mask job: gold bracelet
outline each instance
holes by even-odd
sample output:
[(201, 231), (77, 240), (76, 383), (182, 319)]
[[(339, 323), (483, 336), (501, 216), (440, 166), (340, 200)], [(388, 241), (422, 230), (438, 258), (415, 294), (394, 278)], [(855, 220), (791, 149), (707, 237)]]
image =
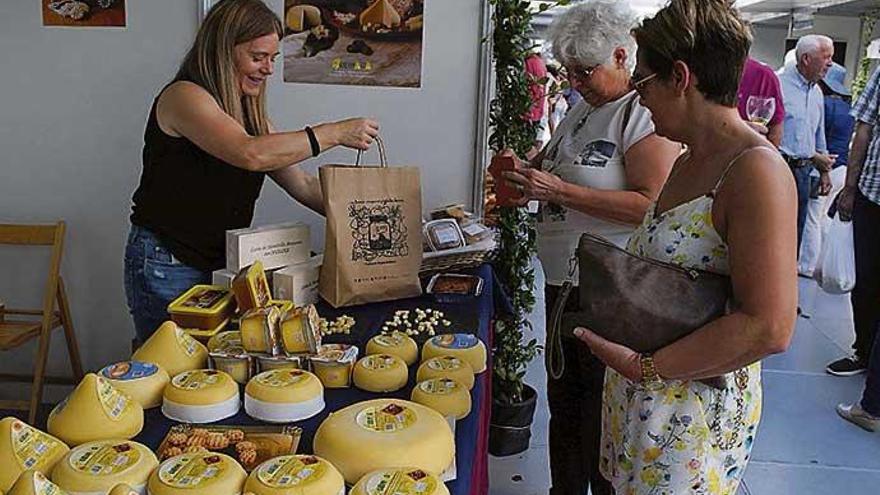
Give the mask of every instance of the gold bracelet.
[(649, 354), (640, 354), (639, 360), (641, 375), (641, 384), (650, 390), (656, 390), (663, 387), (663, 382), (656, 369), (653, 356)]

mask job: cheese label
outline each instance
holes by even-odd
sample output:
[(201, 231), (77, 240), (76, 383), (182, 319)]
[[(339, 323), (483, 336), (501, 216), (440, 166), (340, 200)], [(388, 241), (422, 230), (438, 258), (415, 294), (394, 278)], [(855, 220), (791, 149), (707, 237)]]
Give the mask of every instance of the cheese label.
[(161, 482), (172, 487), (188, 489), (199, 488), (222, 476), (228, 469), (227, 461), (218, 455), (202, 455), (184, 454), (171, 459), (162, 464), (159, 470), (158, 476)]
[(374, 341), (379, 345), (386, 347), (398, 347), (404, 344), (404, 340), (403, 336), (396, 332), (388, 335), (379, 335), (374, 337)]
[(364, 489), (368, 495), (415, 495), (424, 494), (429, 495), (434, 493), (437, 489), (437, 481), (434, 477), (423, 471), (419, 470), (405, 471), (388, 471), (377, 473), (368, 480)]
[(99, 376), (97, 379), (97, 391), (99, 402), (108, 418), (114, 420), (118, 420), (129, 405), (131, 400), (128, 396), (120, 392), (107, 380)]
[(364, 409), (357, 415), (356, 420), (357, 424), (368, 430), (385, 433), (389, 433), (401, 431), (413, 425), (418, 420), (415, 412), (408, 408), (394, 403), (381, 407), (372, 406)]
[(190, 390), (199, 390), (211, 387), (219, 383), (221, 378), (219, 372), (214, 370), (194, 370), (184, 372), (174, 377), (172, 381), (173, 386), (181, 389)]
[(124, 472), (139, 462), (141, 458), (141, 452), (128, 442), (114, 444), (108, 443), (88, 444), (78, 447), (71, 452), (69, 459), (70, 466), (76, 471), (92, 476), (107, 476), (116, 475)]
[(324, 477), (327, 470), (327, 465), (314, 456), (286, 456), (273, 459), (261, 465), (257, 474), (258, 479), (266, 485), (275, 488), (288, 488), (296, 486), (305, 487)]
[(155, 364), (146, 362), (132, 361), (123, 361), (107, 366), (100, 371), (100, 375), (105, 378), (112, 380), (125, 381), (135, 380), (149, 377), (154, 375), (159, 371), (159, 367)]
[(256, 377), (258, 383), (271, 387), (281, 388), (297, 384), (309, 378), (302, 370), (285, 368), (272, 370), (262, 373)]
[(432, 370), (439, 371), (453, 371), (462, 368), (462, 363), (460, 359), (452, 356), (442, 356), (437, 358), (431, 359), (427, 362), (427, 367)]
[(441, 378), (439, 379), (434, 379), (421, 382), (418, 386), (421, 390), (427, 393), (437, 395), (448, 395), (455, 391), (459, 387), (458, 383), (454, 380), (446, 378)]
[(226, 290), (208, 289), (201, 289), (191, 294), (181, 305), (185, 308), (201, 312), (209, 312), (222, 302), (228, 293)]
[(477, 346), (479, 341), (475, 335), (459, 333), (460, 334), (448, 334), (436, 336), (432, 340), (433, 344), (439, 347), (450, 349), (467, 349)]
[(198, 342), (178, 327), (179, 328), (175, 328), (175, 334), (178, 342), (181, 347), (184, 351), (187, 356), (191, 357), (195, 355), (198, 349)]
[(12, 450), (20, 465), (23, 470), (31, 469), (35, 469), (43, 458), (58, 455), (59, 451), (63, 449), (62, 444), (46, 434), (20, 421), (16, 421), (12, 424), (11, 431), (11, 440)]
[(209, 352), (228, 354), (242, 354), (245, 352), (242, 344), (241, 332), (223, 332), (217, 335), (216, 339), (212, 339), (209, 343)]
[(40, 472), (34, 472), (33, 485), (34, 495), (66, 495), (58, 486), (51, 482)]
[(372, 370), (385, 370), (393, 368), (396, 361), (392, 356), (386, 355), (369, 355), (361, 360), (361, 365), (365, 368)]

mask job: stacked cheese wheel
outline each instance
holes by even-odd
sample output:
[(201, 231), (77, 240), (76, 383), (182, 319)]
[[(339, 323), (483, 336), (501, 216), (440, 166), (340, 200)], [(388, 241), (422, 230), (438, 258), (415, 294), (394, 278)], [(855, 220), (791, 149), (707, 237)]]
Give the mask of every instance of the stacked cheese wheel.
[(424, 361), (417, 370), (416, 381), (421, 382), (429, 379), (438, 378), (449, 378), (455, 380), (464, 386), (469, 390), (473, 388), (475, 381), (473, 370), (469, 363), (455, 356), (444, 355), (431, 358)]
[(412, 392), (412, 401), (430, 407), (444, 416), (449, 416), (461, 420), (471, 412), (471, 397), (465, 386), (450, 378), (433, 378), (418, 383)]
[(425, 361), (434, 357), (447, 355), (457, 357), (469, 363), (475, 373), (482, 373), (486, 368), (487, 356), (485, 344), (474, 335), (465, 333), (458, 333), (456, 334), (447, 334), (435, 336), (427, 341), (424, 346), (422, 352), (422, 360)]
[(269, 422), (283, 423), (303, 420), (313, 416), (324, 409), (323, 387), (319, 379), (311, 373), (303, 370), (295, 369), (276, 369), (264, 372), (251, 379), (245, 390), (245, 411), (253, 418)]
[(418, 358), (418, 347), (414, 339), (407, 335), (401, 332), (396, 331), (389, 334), (384, 334), (376, 335), (368, 341), (366, 348), (366, 355), (381, 354), (388, 354), (400, 357), (408, 366), (417, 362)]
[(398, 390), (404, 387), (408, 380), (408, 369), (404, 361), (400, 357), (388, 354), (375, 354), (366, 356), (356, 363), (354, 370), (353, 378), (355, 385), (363, 390), (374, 392), (390, 392)]
[(208, 423), (218, 421), (233, 416), (239, 411), (240, 405), (239, 389), (236, 383), (227, 373), (217, 370), (207, 370), (203, 369), (183, 372), (173, 378), (164, 391), (164, 397), (162, 411), (165, 416), (173, 420), (189, 423)]

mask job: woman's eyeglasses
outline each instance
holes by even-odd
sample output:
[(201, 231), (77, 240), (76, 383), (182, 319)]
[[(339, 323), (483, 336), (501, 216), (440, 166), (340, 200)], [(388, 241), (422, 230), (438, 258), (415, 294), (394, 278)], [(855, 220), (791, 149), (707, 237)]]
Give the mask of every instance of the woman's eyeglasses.
[(653, 73), (647, 76), (642, 76), (634, 73), (630, 79), (630, 87), (634, 90), (641, 94), (642, 90), (647, 86), (647, 84), (657, 77), (657, 73)]
[(582, 81), (588, 81), (595, 71), (601, 64), (597, 64), (588, 68), (580, 69), (567, 69), (566, 71), (569, 79), (574, 79)]

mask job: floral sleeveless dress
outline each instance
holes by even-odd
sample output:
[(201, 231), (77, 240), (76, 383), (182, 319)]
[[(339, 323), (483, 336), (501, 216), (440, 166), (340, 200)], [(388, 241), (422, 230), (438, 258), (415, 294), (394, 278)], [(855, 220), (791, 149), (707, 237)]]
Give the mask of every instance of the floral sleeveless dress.
[[(734, 495), (745, 470), (761, 414), (762, 394), (759, 362), (725, 376), (728, 383), (726, 389), (718, 390), (696, 381), (666, 381), (661, 389), (654, 391), (633, 383), (610, 368), (606, 372), (604, 388), (600, 470), (615, 488), (617, 495), (682, 495), (687, 494)], [(639, 255), (687, 267), (729, 274), (727, 246), (713, 226), (712, 209), (716, 187), (712, 193), (702, 196), (655, 217), (656, 204), (649, 210), (642, 224), (631, 237), (627, 249)]]

